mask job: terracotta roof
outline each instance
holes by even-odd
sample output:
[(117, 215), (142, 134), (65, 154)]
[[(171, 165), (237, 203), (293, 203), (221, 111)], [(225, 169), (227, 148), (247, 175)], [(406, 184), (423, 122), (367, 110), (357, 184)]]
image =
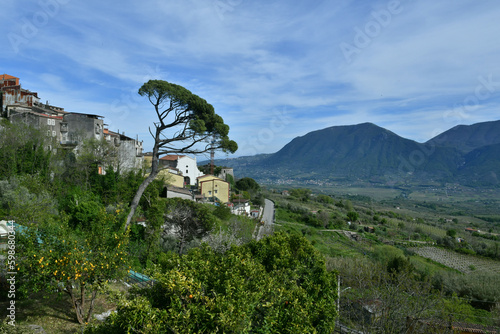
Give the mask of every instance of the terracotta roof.
[(185, 155), (167, 155), (160, 158), (160, 160), (174, 161), (179, 159), (180, 158), (185, 157)]
[(40, 113), (39, 115), (37, 112), (38, 115), (50, 118), (59, 119), (61, 119), (62, 121), (63, 117), (61, 116), (56, 116)]
[(13, 79), (20, 79), (18, 78), (7, 74), (3, 74), (2, 76), (2, 80)]

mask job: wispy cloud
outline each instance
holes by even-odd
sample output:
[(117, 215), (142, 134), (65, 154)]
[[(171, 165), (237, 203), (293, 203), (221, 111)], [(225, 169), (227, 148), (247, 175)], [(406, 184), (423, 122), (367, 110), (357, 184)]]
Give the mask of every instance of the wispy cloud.
[[(405, 0), (395, 1), (378, 0), (367, 3), (351, 1), (262, 1), (193, 0), (172, 2), (156, 1), (101, 1), (47, 0), (39, 2), (5, 0), (0, 15), (0, 39), (4, 47), (0, 59), (0, 71), (21, 77), (23, 87), (39, 92), (42, 99), (71, 110), (102, 114), (111, 127), (144, 137), (146, 149), (153, 146), (146, 130), (155, 121), (150, 105), (136, 94), (138, 89), (147, 79), (158, 78), (181, 84), (212, 103), (231, 128), (231, 135), (240, 145), (239, 155), (277, 151), (294, 137), (328, 126), (373, 122), (409, 139), (424, 141), (452, 126), (495, 119), (500, 102), (500, 65), (497, 60), (500, 46), (495, 40), (499, 28), (500, 4), (491, 0), (476, 2), (461, 0), (450, 3)], [(476, 92), (481, 78), (490, 78), (490, 89), (477, 99)], [(356, 51), (346, 58), (344, 45), (356, 47)], [(13, 44), (14, 34), (21, 38)]]

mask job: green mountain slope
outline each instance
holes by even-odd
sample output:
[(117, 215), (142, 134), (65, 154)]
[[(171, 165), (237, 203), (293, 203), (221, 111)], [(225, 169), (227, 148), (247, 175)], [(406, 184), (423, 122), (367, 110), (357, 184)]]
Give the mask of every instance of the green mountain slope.
[(438, 146), (453, 147), (465, 153), (467, 153), (483, 146), (500, 143), (500, 120), (496, 121), (484, 122), (470, 125), (460, 125), (453, 127), (453, 128), (442, 133), (428, 141), (427, 144), (432, 144)]
[[(345, 126), (337, 126), (315, 131), (294, 139), (277, 152), (273, 154), (222, 160), (216, 163), (235, 168), (237, 177), (250, 176), (262, 182), (287, 181), (328, 181), (363, 182), (393, 185), (398, 183), (455, 182), (461, 182), (465, 184), (494, 185), (498, 184), (494, 175), (498, 175), (500, 166), (500, 143), (500, 121), (476, 124), (466, 127), (456, 127), (423, 144), (401, 137), (390, 131), (371, 123)], [(459, 134), (463, 129), (464, 135)]]

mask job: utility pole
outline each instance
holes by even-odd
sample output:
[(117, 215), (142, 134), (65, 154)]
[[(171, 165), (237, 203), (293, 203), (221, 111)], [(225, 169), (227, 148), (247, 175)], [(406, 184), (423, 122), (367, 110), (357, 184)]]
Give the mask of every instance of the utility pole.
[(346, 291), (347, 290), (351, 288), (352, 287), (347, 287), (345, 288), (341, 291), (340, 288), (340, 283), (341, 279), (339, 275), (338, 277), (337, 284), (338, 297), (337, 298), (337, 303), (338, 317), (340, 322), (340, 296), (341, 292)]

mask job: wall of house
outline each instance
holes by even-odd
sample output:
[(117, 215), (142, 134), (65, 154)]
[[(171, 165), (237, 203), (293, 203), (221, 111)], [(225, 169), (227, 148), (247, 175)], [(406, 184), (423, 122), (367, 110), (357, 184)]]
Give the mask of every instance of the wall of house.
[(193, 199), (192, 195), (190, 194), (178, 192), (177, 191), (167, 190), (167, 198), (180, 198), (190, 200), (192, 201)]
[(44, 132), (46, 131), (48, 137), (52, 137), (59, 141), (60, 139), (61, 133), (60, 131), (62, 119), (61, 117), (50, 116), (34, 113), (29, 110), (31, 109), (21, 108), (12, 108), (10, 111), (10, 116), (9, 118), (11, 122), (16, 123), (21, 122), (31, 126)]
[(178, 168), (183, 174), (185, 178), (186, 184), (192, 185), (192, 186), (196, 185), (197, 179), (198, 177), (204, 175), (198, 170), (196, 159), (188, 156), (183, 156), (178, 159), (178, 162), (176, 168)]
[(232, 209), (231, 207), (231, 212), (234, 214), (241, 215), (245, 215), (250, 216), (251, 211), (251, 207), (249, 203), (247, 202), (248, 203), (243, 203), (235, 205)]
[(142, 167), (143, 158), (142, 153), (142, 143), (136, 141), (132, 139), (128, 140), (124, 140), (123, 136), (119, 143), (118, 150), (118, 154), (120, 166), (120, 170), (126, 172), (134, 169), (138, 169)]
[(234, 180), (234, 173), (233, 168), (222, 168), (220, 175), (221, 178), (227, 181), (227, 175), (231, 175), (233, 178)]
[(19, 80), (19, 78), (4, 74), (0, 75), (0, 76), (0, 89), (3, 93), (2, 102), (2, 110), (5, 110), (5, 107), (9, 105), (19, 105), (32, 106), (40, 101), (36, 92), (31, 92), (25, 89), (22, 89)]
[(210, 178), (212, 179), (207, 179), (203, 181), (199, 181), (199, 189), (201, 194), (206, 198), (210, 198), (214, 196), (222, 203), (226, 203), (229, 202), (229, 184), (222, 180), (215, 177)]
[(161, 177), (161, 176), (165, 177), (165, 179), (166, 183), (172, 186), (180, 188), (183, 188), (184, 184), (184, 177), (181, 175), (175, 174), (171, 172), (170, 172), (168, 168), (160, 170), (157, 177)]
[(97, 117), (97, 116), (82, 114), (69, 113), (69, 114), (64, 115), (63, 120), (67, 124), (68, 130), (68, 140), (81, 142), (86, 139), (94, 138), (100, 140), (103, 136), (103, 120)]

